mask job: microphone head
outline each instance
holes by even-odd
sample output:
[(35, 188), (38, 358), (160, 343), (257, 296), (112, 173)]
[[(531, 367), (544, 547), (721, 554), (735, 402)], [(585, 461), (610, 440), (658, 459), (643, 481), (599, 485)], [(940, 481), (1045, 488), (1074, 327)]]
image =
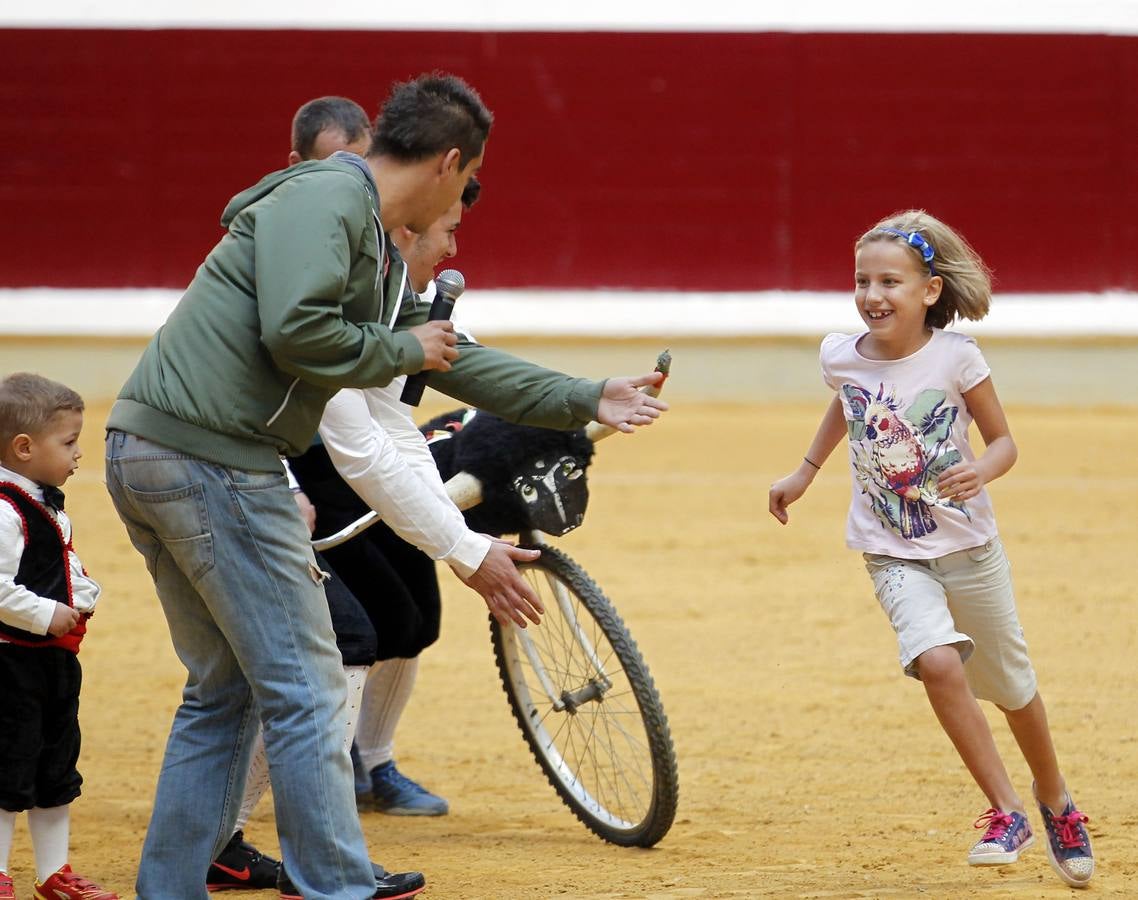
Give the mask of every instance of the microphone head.
[(446, 269), (436, 276), (435, 280), (438, 293), (456, 300), (463, 292), (465, 288), (465, 280), (461, 272), (453, 269)]

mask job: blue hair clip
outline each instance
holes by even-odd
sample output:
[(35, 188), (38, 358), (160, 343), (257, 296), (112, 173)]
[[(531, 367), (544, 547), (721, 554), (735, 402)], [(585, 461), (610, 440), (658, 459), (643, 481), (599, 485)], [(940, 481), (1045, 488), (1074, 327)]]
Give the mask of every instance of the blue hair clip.
[(907, 244), (918, 250), (924, 262), (928, 265), (931, 275), (937, 275), (933, 260), (935, 256), (935, 250), (919, 232), (908, 232), (888, 227), (880, 227), (879, 231), (903, 238)]

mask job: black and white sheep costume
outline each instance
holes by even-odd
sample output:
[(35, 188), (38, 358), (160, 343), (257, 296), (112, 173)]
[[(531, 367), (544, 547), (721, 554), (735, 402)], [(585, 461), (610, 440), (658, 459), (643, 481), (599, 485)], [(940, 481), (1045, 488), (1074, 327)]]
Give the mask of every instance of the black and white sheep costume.
[(583, 519), (588, 499), (586, 471), (595, 449), (583, 430), (559, 431), (514, 424), (487, 413), (466, 408), (439, 415), (421, 427), (444, 482), (460, 471), (476, 477), (482, 486), (482, 502), (463, 513), (471, 530), (495, 535), (516, 534), (524, 530), (538, 530), (558, 537), (578, 526)]

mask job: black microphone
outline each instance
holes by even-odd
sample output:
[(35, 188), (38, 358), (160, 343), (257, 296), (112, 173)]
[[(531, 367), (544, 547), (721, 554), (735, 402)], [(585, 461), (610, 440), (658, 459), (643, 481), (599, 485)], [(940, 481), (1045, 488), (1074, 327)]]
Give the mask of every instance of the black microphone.
[[(429, 311), (428, 321), (447, 320), (451, 318), (455, 302), (465, 289), (465, 281), (463, 276), (458, 270), (446, 269), (435, 278), (436, 294)], [(423, 371), (407, 377), (405, 385), (400, 397), (401, 402), (418, 407), (426, 386), (429, 372)]]

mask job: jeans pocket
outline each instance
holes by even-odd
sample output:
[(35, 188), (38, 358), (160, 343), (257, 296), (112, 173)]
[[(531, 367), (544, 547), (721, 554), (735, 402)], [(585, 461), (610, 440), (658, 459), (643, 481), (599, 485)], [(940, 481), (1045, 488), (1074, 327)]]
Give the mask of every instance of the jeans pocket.
[(124, 484), (123, 490), (136, 509), (145, 519), (165, 548), (171, 555), (180, 569), (191, 582), (196, 582), (214, 567), (214, 548), (204, 487), (197, 482), (182, 487), (159, 491), (146, 491)]
[(234, 468), (225, 468), (225, 474), (232, 488), (237, 491), (248, 491), (269, 490), (287, 487), (288, 481), (283, 472), (270, 472), (252, 471)]

